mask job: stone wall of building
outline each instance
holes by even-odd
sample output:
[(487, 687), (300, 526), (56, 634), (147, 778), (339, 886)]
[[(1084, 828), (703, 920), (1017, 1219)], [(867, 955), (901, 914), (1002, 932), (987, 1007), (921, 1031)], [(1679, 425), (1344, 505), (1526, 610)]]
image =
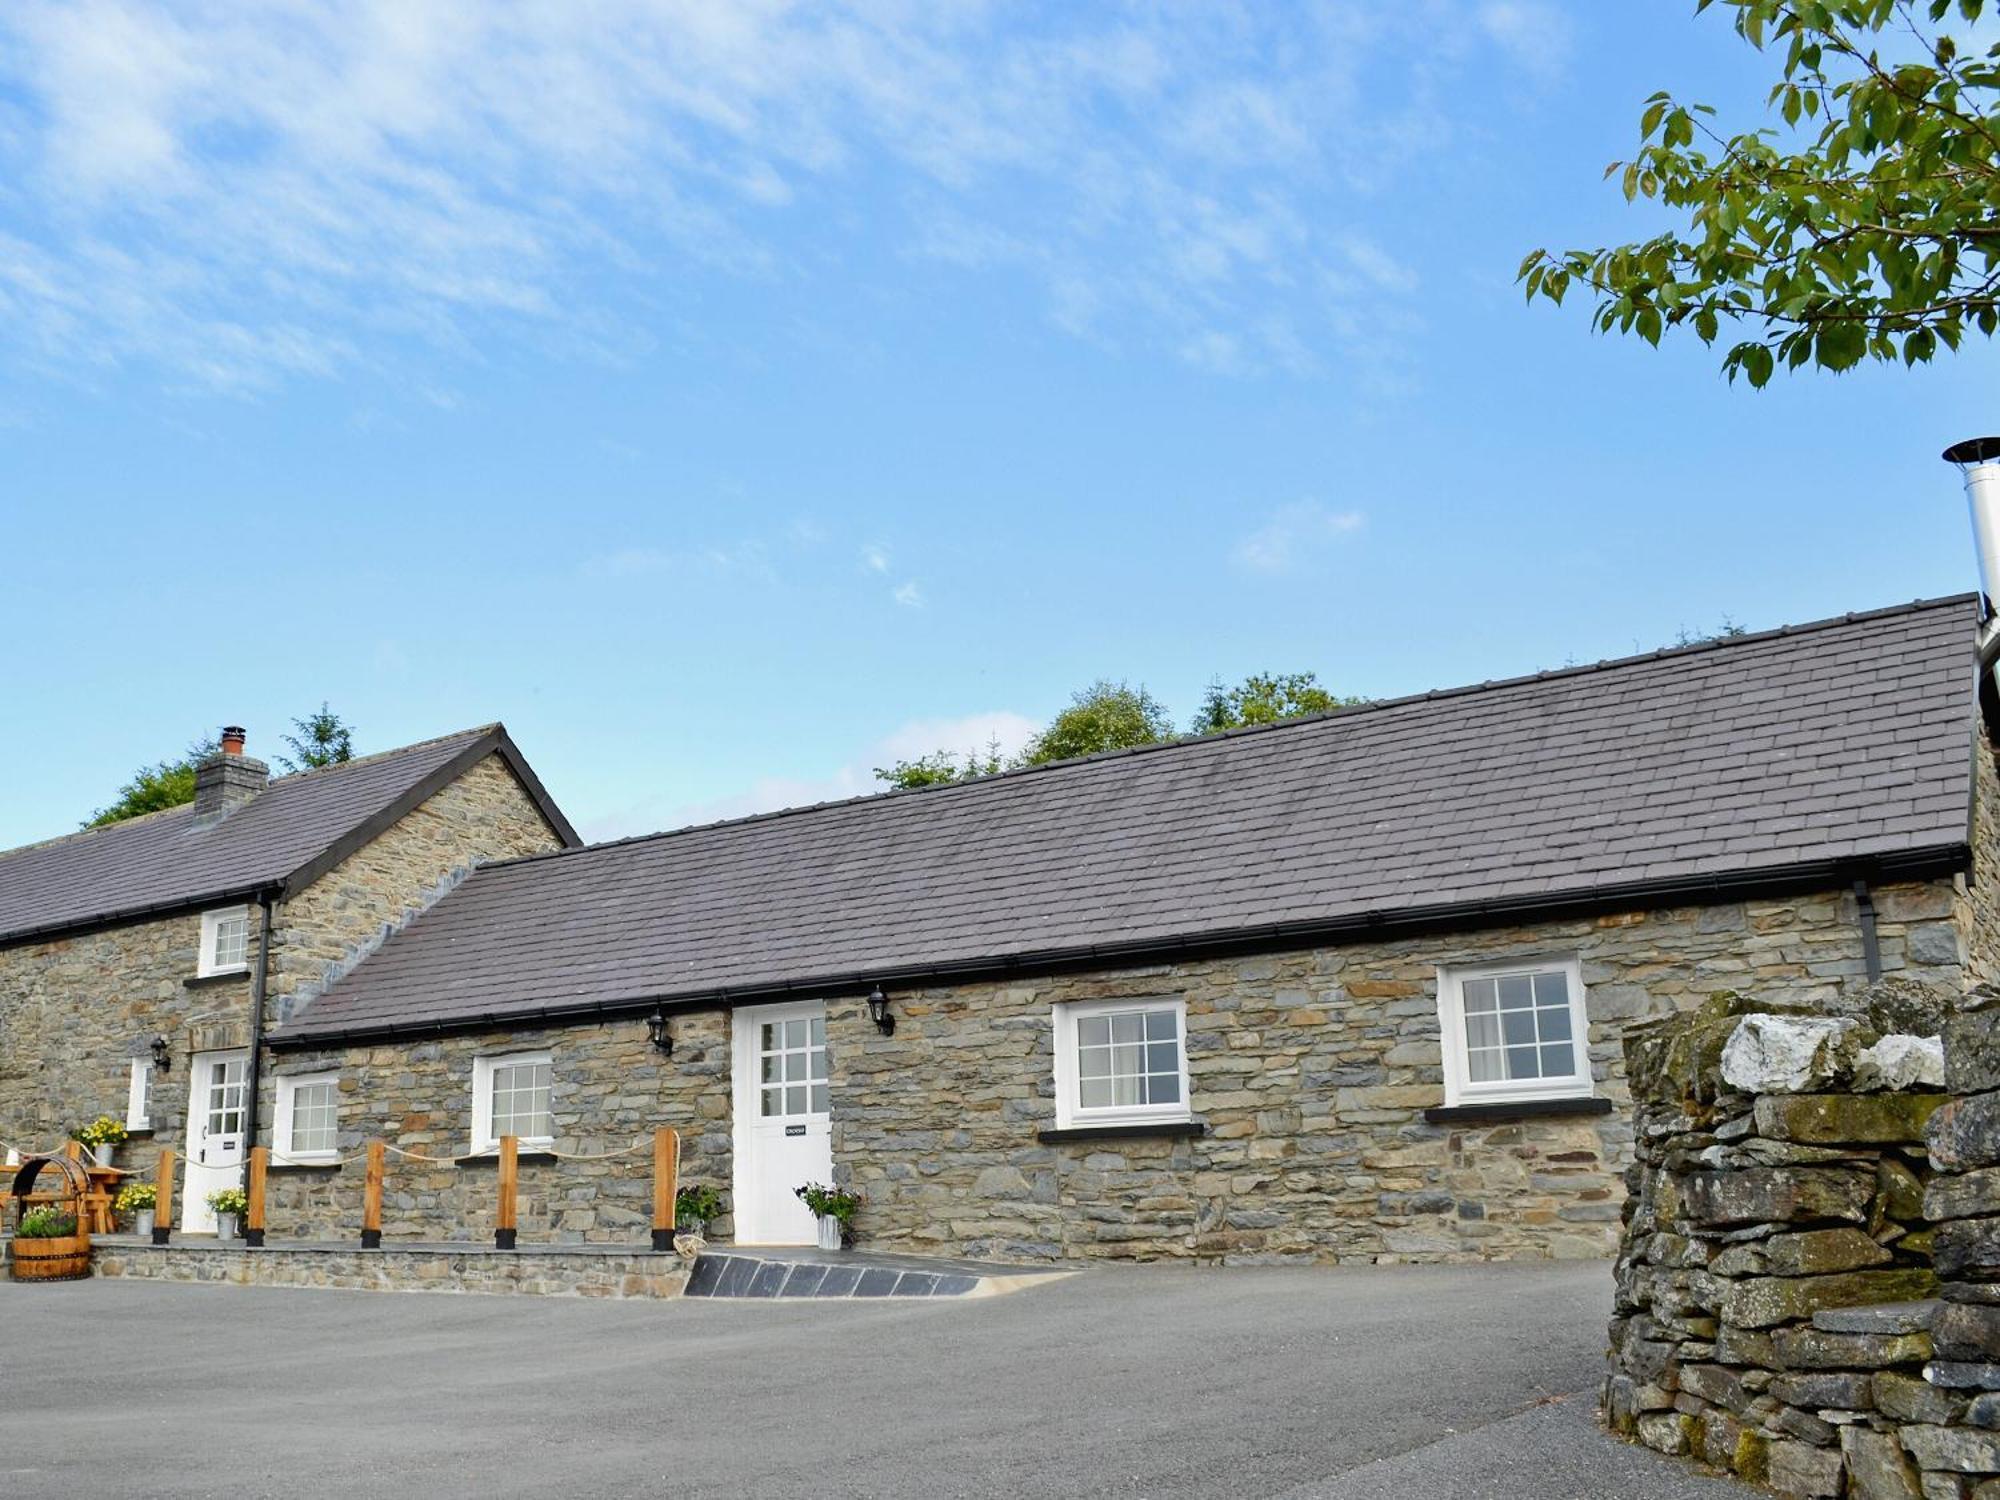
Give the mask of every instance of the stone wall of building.
[(1996, 770), (1995, 750), (1983, 731), (1977, 737), (1974, 752), (1974, 808), (1972, 828), (1973, 868), (1970, 877), (1955, 882), (1955, 915), (1970, 984), (2000, 984), (2000, 770)]
[[(167, 1072), (151, 1071), (148, 1113), (154, 1140), (179, 1146), (186, 1136), (187, 1060), (193, 1051), (246, 1045), (251, 978), (245, 974), (196, 979), (201, 914), (192, 912), (0, 949), (0, 1145), (31, 1151), (59, 1147), (70, 1129), (103, 1113), (126, 1118), (131, 1060), (149, 1058), (152, 1038), (167, 1037), (173, 1055)], [(248, 958), (254, 969), (261, 937), (258, 909), (252, 905)], [(124, 1149), (132, 1160), (152, 1160), (143, 1138)]]
[[(856, 1002), (833, 1005), (829, 1014), (835, 1171), (868, 1199), (856, 1224), (868, 1244), (1012, 1260), (1164, 1256), (1210, 1260), (1464, 1260), (1605, 1255), (1614, 1244), (1631, 1141), (1620, 1037), (1628, 1023), (1692, 1007), (1718, 988), (1749, 984), (1803, 1006), (1829, 1005), (1866, 975), (1853, 895), (1832, 892), (1787, 900), (1639, 912), (1252, 957), (900, 993), (894, 1037), (879, 1037)], [(1424, 1112), (1444, 1102), (1436, 989), (1438, 966), (1567, 953), (1580, 957), (1591, 1023), (1589, 1050), (1598, 1092), (1617, 1106), (1606, 1116), (1430, 1123)], [(1043, 1143), (1038, 1132), (1055, 1124), (1051, 1006), (1064, 1001), (1167, 996), (1185, 999), (1193, 1109), (1204, 1135)], [(1877, 893), (1882, 957), (1888, 970), (1961, 984), (1950, 884), (1886, 887)]]
[(562, 842), (497, 752), (483, 759), (286, 903), (278, 919), (269, 987), (271, 1022), (284, 1020), (399, 927), (451, 889), (475, 864), (555, 850)]
[(1626, 1043), (1639, 1146), (1620, 1257), (1604, 1415), (1610, 1426), (1664, 1452), (1690, 1455), (1788, 1495), (1893, 1500), (1985, 1500), (2000, 1490), (2000, 1298), (2000, 1193), (1980, 1175), (2000, 1159), (2000, 1092), (1948, 1100), (1946, 1086), (2000, 1089), (1990, 991), (1962, 1011), (1959, 991), (1890, 981), (1849, 998), (1842, 1014), (1781, 1013), (1724, 994), (1690, 1015), (1639, 1029)]
[[(828, 1022), (836, 1175), (866, 1197), (855, 1228), (866, 1245), (1020, 1261), (1164, 1256), (1209, 1261), (1472, 1260), (1609, 1254), (1615, 1240), (1631, 1141), (1621, 1039), (1629, 1023), (1691, 1008), (1719, 987), (1748, 984), (1806, 1007), (1831, 1005), (1865, 973), (1854, 896), (1838, 891), (1791, 899), (1627, 913), (1255, 956), (895, 992), (895, 1035), (881, 1037), (856, 999), (831, 1002)], [(684, 1178), (731, 1191), (729, 1017), (721, 1010), (676, 1015), (674, 1057), (653, 1053), (641, 1018), (554, 1028), (525, 1028), (273, 1057), (264, 1109), (270, 1121), (279, 1073), (341, 1072), (340, 1153), (354, 1157), (374, 1135), (434, 1163), (391, 1154), (384, 1227), (388, 1239), (490, 1241), (495, 1180), (490, 1164), (455, 1164), (470, 1148), (474, 1058), (533, 1049), (552, 1054), (558, 1151), (574, 1158), (639, 1147), (629, 1158), (523, 1163), (519, 1225), (522, 1243), (628, 1243), (645, 1238), (652, 1189), (645, 1140), (662, 1123), (684, 1130)], [(1555, 955), (1579, 958), (1591, 1023), (1588, 1048), (1598, 1093), (1616, 1106), (1600, 1116), (1430, 1121), (1425, 1110), (1444, 1103), (1436, 987), (1438, 966)], [(1075, 1000), (1161, 996), (1185, 1000), (1195, 1136), (1042, 1141), (1055, 1122), (1051, 1006)], [(1964, 968), (1924, 956), (1959, 952), (1950, 883), (1879, 890), (1881, 952), (1890, 967), (1959, 987)], [(271, 1239), (347, 1237), (360, 1230), (361, 1167), (273, 1174)]]
[[(731, 1171), (728, 1015), (717, 1010), (675, 1017), (673, 1057), (665, 1058), (651, 1047), (643, 1017), (547, 1030), (484, 1033), (320, 1052), (277, 1054), (272, 1076), (339, 1070), (340, 1077), (339, 1152), (355, 1159), (376, 1136), (388, 1143), (382, 1228), (385, 1240), (454, 1240), (491, 1243), (498, 1188), (492, 1157), (460, 1164), (472, 1150), (474, 1061), (477, 1057), (546, 1050), (552, 1061), (551, 1109), (558, 1160), (523, 1159), (519, 1171), (517, 1226), (521, 1244), (644, 1243), (651, 1224), (653, 1131), (671, 1125), (682, 1133), (681, 1182), (712, 1186), (728, 1198)], [(359, 1238), (364, 1165), (350, 1158), (337, 1168), (276, 1171), (269, 1180), (268, 1236), (273, 1243), (286, 1239)], [(710, 1232), (728, 1233), (725, 1217)]]

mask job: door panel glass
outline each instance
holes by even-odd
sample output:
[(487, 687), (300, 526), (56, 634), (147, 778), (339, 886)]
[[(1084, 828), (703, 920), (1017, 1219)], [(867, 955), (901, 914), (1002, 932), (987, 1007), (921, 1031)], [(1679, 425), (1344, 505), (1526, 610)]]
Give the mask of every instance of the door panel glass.
[(764, 1119), (827, 1114), (828, 1110), (827, 1063), (823, 1018), (800, 1018), (791, 1020), (760, 1023), (758, 1032), (759, 1052), (759, 1113)]

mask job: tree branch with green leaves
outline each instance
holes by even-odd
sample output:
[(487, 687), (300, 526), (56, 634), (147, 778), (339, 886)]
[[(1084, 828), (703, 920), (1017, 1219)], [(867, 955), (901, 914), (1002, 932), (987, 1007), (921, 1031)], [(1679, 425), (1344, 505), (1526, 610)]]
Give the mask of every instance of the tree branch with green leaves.
[(1913, 365), (2000, 325), (2000, 43), (1968, 55), (1944, 25), (1980, 22), (1987, 0), (1697, 0), (1697, 12), (1727, 6), (1739, 36), (1760, 51), (1783, 54), (1783, 69), (1767, 100), (1783, 124), (1725, 136), (1713, 126), (1714, 108), (1658, 93), (1645, 103), (1637, 156), (1610, 164), (1628, 200), (1652, 199), (1686, 217), (1684, 228), (1619, 247), (1528, 254), (1518, 272), (1527, 297), (1559, 303), (1577, 286), (1596, 296), (1592, 326), (1658, 343), (1668, 330), (1685, 328), (1711, 346), (1732, 330), (1722, 369), (1761, 388), (1779, 366), (1847, 370), (1868, 359)]

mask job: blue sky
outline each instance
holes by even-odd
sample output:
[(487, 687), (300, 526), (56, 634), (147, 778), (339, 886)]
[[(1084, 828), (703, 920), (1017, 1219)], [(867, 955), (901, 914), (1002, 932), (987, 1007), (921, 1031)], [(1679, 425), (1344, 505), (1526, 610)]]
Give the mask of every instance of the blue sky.
[(356, 0), (320, 5), (17, 0), (0, 12), (0, 621), (5, 642), (0, 845), (67, 831), (142, 763), (233, 720), (267, 753), (287, 719), (329, 699), (373, 750), (500, 717), (586, 834), (605, 837), (869, 789), (869, 767), (935, 745), (1017, 736), (1098, 675), (1141, 681), (1185, 718), (1209, 678), (1309, 668), (1336, 690), (1385, 696), (1629, 652), (1729, 617), (1756, 628), (1973, 587), (1977, 574), (1945, 442), (1999, 426), (1990, 349), (1929, 370), (1793, 377), (1760, 394), (1726, 386), (1698, 344), (1657, 351), (1588, 333), (1585, 309), (1524, 308), (1511, 277), (1526, 249), (1637, 237), (1656, 222), (1598, 180), (1659, 86), (1755, 117), (1769, 75), (1715, 14), (1598, 0), (1418, 0), (1302, 5), (741, 4), (458, 5)]

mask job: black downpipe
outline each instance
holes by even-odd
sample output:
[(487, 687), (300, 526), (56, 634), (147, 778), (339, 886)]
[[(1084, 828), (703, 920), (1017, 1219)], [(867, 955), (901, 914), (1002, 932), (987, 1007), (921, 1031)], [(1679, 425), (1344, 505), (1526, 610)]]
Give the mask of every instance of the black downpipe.
[[(243, 1175), (241, 1185), (247, 1194), (249, 1186), (250, 1157), (257, 1144), (266, 992), (270, 952), (274, 929), (274, 897), (269, 890), (260, 894), (260, 933), (257, 965), (252, 986), (249, 1053), (246, 1082)], [(254, 1246), (263, 1244), (263, 1230), (245, 1227), (245, 1243)]]
[(1868, 981), (1873, 983), (1881, 979), (1883, 974), (1877, 923), (1877, 913), (1867, 881), (1863, 878), (1857, 878), (1854, 883), (1854, 892), (1857, 903), (1858, 919), (1863, 944), (1865, 968)]

